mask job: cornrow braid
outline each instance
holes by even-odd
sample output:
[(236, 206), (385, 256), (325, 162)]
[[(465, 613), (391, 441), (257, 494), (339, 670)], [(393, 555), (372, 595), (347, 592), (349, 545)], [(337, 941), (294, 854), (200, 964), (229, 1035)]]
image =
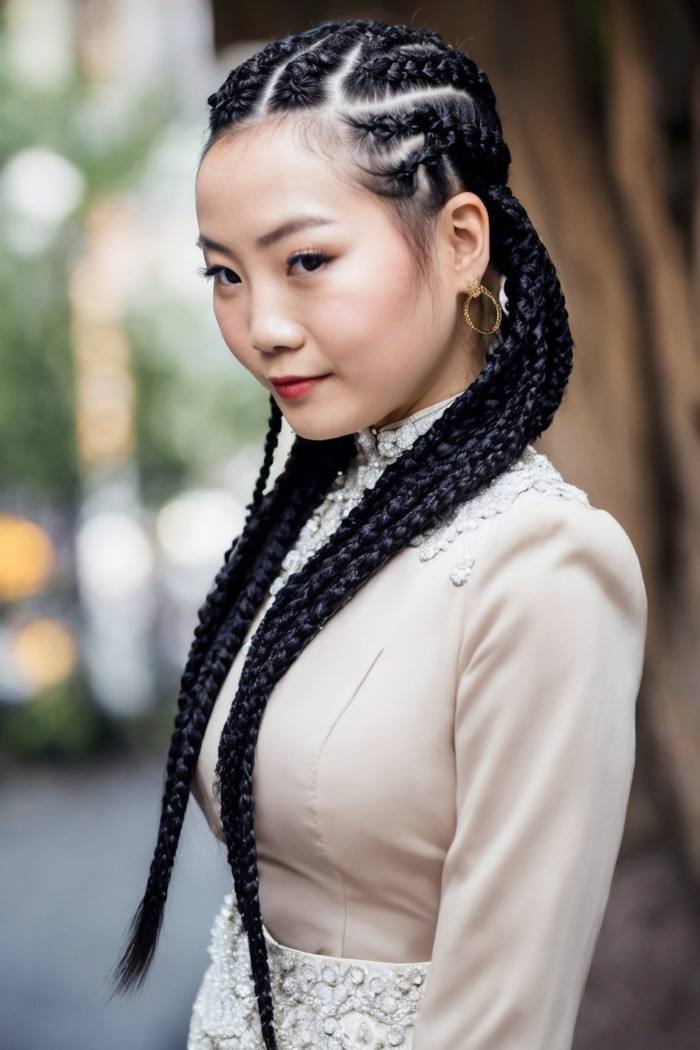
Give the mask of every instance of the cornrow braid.
[(392, 55), (379, 54), (365, 62), (357, 72), (349, 98), (363, 98), (368, 88), (372, 88), (378, 83), (385, 83), (392, 89), (397, 88), (404, 93), (408, 87), (434, 84), (451, 85), (476, 94), (475, 88), (478, 84), (477, 69), (472, 62), (473, 74), (456, 57), (461, 53), (432, 45), (418, 48), (413, 44)]
[[(565, 300), (551, 259), (522, 205), (507, 186), (510, 158), (489, 80), (470, 58), (429, 30), (366, 19), (326, 22), (271, 43), (232, 72), (210, 99), (209, 137), (201, 159), (220, 138), (283, 115), (308, 119), (308, 129), (335, 162), (339, 135), (353, 179), (393, 210), (422, 272), (430, 277), (435, 218), (451, 195), (468, 189), (480, 196), (489, 215), (492, 268), (502, 276), (509, 306), (497, 338), (489, 342), (482, 371), (427, 430), (389, 466), (312, 557), (288, 577), (254, 631), (219, 742), (215, 776), (220, 791), (221, 819), (237, 904), (247, 941), (263, 1039), (268, 1050), (277, 1048), (268, 959), (261, 912), (254, 820), (253, 773), (259, 728), (272, 689), (314, 637), (377, 571), (414, 539), (497, 477), (547, 428), (563, 398), (574, 356)], [(157, 841), (142, 914), (121, 968), (123, 988), (143, 977), (153, 952), (191, 780), (211, 710), (254, 617), (306, 520), (327, 492), (337, 472), (345, 473), (357, 451), (351, 435), (315, 442), (297, 436), (273, 488), (263, 495), (281, 422), (273, 401), (264, 462), (245, 526), (208, 595), (182, 682)]]
[(451, 150), (460, 163), (474, 169), (483, 182), (500, 184), (505, 182), (511, 159), (510, 151), (498, 132), (472, 119), (466, 119), (458, 112), (451, 112), (447, 107), (439, 113), (429, 104), (416, 105), (409, 114), (374, 113), (364, 117), (349, 116), (345, 119), (365, 137), (385, 143), (410, 138), (422, 134), (424, 138), (422, 147), (411, 156), (410, 163), (384, 168), (384, 175), (396, 175), (415, 170), (419, 164), (428, 161), (438, 161)]
[[(207, 100), (211, 110), (209, 124), (212, 133), (220, 125), (238, 121), (248, 114), (256, 102), (267, 79), (283, 63), (299, 51), (300, 47), (308, 47), (328, 34), (328, 30), (316, 27), (275, 42), (251, 57), (232, 70), (218, 90), (210, 95)], [(340, 23), (329, 23), (331, 33)]]

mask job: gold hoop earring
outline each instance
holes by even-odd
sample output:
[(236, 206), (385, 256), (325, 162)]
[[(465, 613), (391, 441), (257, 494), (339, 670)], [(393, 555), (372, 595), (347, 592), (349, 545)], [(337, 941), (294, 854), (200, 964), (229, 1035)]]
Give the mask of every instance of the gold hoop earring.
[[(464, 303), (464, 315), (467, 322), (472, 329), (483, 335), (488, 335), (493, 333), (500, 327), (502, 316), (502, 309), (499, 303), (489, 289), (482, 284), (479, 277), (475, 276), (472, 280), (467, 290), (467, 298)], [(474, 325), (469, 315), (469, 305), (472, 299), (479, 297), (482, 293), (487, 295), (493, 303), (496, 309), (496, 319), (492, 328), (486, 331), (481, 329)]]

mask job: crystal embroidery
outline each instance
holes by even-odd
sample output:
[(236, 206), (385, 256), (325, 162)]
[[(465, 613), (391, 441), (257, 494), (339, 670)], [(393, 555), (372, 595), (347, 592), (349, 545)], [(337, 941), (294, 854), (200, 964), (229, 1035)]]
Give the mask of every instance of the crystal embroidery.
[[(268, 953), (275, 1028), (279, 1050), (379, 1050), (392, 1047), (411, 1050), (412, 1034), (423, 994), (430, 962), (390, 963), (314, 955), (278, 944), (263, 927)], [(228, 893), (213, 924), (208, 952), (211, 958), (193, 1005), (186, 1050), (264, 1050), (256, 998), (254, 993), (248, 944), (232, 893)]]
[[(345, 473), (339, 471), (326, 496), (304, 525), (294, 546), (285, 556), (279, 573), (269, 589), (272, 600), (293, 572), (298, 571), (306, 562), (331, 536), (345, 516), (360, 502), (366, 488), (374, 487), (383, 470), (425, 433), (458, 394), (423, 409), (401, 421), (381, 428), (364, 428), (354, 434), (358, 453)], [(485, 520), (508, 509), (520, 494), (531, 489), (557, 497), (573, 499), (590, 506), (587, 492), (566, 481), (546, 455), (527, 445), (521, 456), (479, 492), (466, 500), (442, 519), (411, 540), (408, 545), (417, 549), (420, 561), (427, 561), (444, 551), (449, 551), (458, 537), (478, 528)], [(475, 563), (475, 557), (456, 543), (457, 556), (451, 563), (447, 573), (448, 578), (456, 587), (467, 583)], [(252, 643), (251, 635), (241, 649), (245, 654)]]

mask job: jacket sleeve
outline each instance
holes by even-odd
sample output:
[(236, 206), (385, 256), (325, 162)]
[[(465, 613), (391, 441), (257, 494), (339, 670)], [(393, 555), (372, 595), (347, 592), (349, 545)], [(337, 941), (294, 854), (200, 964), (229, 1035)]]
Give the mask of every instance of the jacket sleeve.
[(635, 707), (643, 669), (648, 603), (639, 561), (625, 530), (609, 512), (574, 501), (540, 497), (506, 513), (494, 529), (469, 582), (458, 667), (454, 731), (456, 775), (456, 831), (444, 859), (439, 909), (430, 968), (414, 1032), (413, 1050), (570, 1050), (577, 1014), (608, 897), (625, 821), (635, 755)]

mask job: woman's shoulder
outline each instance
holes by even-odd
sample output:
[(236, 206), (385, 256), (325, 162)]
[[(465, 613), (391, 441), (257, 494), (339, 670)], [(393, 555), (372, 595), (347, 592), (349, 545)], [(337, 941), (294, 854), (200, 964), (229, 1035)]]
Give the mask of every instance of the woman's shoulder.
[(608, 646), (614, 650), (613, 662), (622, 658), (634, 672), (642, 666), (647, 626), (647, 596), (640, 560), (628, 533), (612, 513), (594, 505), (584, 491), (563, 480), (546, 456), (538, 452), (530, 479), (538, 478), (541, 483), (525, 486), (509, 501), (500, 503), (500, 510), (488, 516), (464, 541), (462, 557), (472, 563), (462, 602), (460, 659), (467, 664), (472, 653), (502, 649), (512, 659), (516, 651), (541, 654), (536, 659), (555, 660), (570, 652), (572, 638), (588, 652), (593, 663)]
[(474, 496), (464, 501), (450, 516), (413, 541), (422, 560), (435, 559), (443, 564), (446, 575), (453, 584), (473, 590), (508, 567), (508, 587), (542, 585), (542, 573), (576, 562), (580, 569), (596, 569), (635, 592), (637, 602), (645, 603), (646, 597), (640, 562), (635, 548), (626, 530), (610, 512), (594, 505), (584, 490), (565, 479), (547, 455), (528, 445), (521, 457)]
[(551, 561), (578, 560), (582, 566), (605, 562), (617, 575), (641, 576), (641, 567), (636, 550), (628, 533), (619, 520), (607, 510), (594, 504), (583, 489), (565, 480), (546, 455), (529, 446), (524, 473), (530, 475), (530, 481), (509, 505), (510, 513), (496, 517), (488, 544), (494, 557), (539, 552), (544, 559)]

